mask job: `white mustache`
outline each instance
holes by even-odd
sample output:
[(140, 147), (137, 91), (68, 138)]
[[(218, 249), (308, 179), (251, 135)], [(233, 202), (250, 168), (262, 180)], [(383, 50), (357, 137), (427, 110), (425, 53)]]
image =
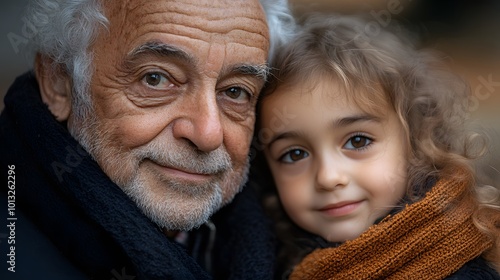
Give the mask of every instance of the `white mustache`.
[(207, 152), (202, 152), (193, 147), (185, 145), (181, 146), (175, 145), (169, 141), (162, 141), (161, 144), (156, 141), (152, 141), (145, 146), (135, 149), (133, 152), (140, 162), (147, 158), (160, 165), (192, 173), (201, 174), (220, 174), (232, 169), (233, 165), (230, 156), (223, 146), (213, 151)]

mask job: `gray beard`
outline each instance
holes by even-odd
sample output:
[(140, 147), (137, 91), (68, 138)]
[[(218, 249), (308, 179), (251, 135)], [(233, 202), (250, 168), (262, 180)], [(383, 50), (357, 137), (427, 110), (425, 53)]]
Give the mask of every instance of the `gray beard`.
[[(92, 110), (88, 110), (87, 117), (72, 120), (68, 126), (70, 132), (90, 154), (112, 181), (118, 185), (136, 204), (146, 216), (159, 226), (168, 230), (178, 230), (187, 231), (197, 227), (206, 222), (213, 213), (232, 200), (237, 193), (241, 190), (248, 177), (249, 163), (248, 159), (241, 171), (235, 172), (229, 155), (223, 147), (209, 153), (201, 153), (190, 146), (180, 146), (169, 143), (162, 138), (155, 139), (146, 145), (128, 152), (120, 151), (120, 149), (112, 146), (110, 138), (105, 129), (102, 129)], [(192, 184), (176, 181), (153, 172), (145, 174), (139, 165), (146, 159), (167, 166), (174, 166), (204, 174), (213, 174), (214, 179), (204, 184)], [(154, 180), (145, 180), (147, 175), (154, 176)]]
[(213, 183), (202, 187), (195, 185), (182, 184), (172, 180), (165, 182), (176, 195), (175, 196), (165, 195), (161, 199), (154, 198), (152, 193), (138, 175), (130, 184), (121, 188), (135, 202), (145, 215), (160, 227), (165, 229), (187, 231), (200, 226), (208, 220), (212, 214), (216, 212), (222, 205), (222, 192), (219, 184)]

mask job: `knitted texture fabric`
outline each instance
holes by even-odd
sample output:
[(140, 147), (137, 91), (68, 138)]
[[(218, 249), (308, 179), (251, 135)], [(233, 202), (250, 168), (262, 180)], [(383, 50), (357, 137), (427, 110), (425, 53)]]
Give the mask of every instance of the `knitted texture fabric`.
[(475, 207), (474, 201), (469, 189), (469, 182), (451, 179), (441, 179), (428, 193), (424, 199), (409, 206), (399, 213), (393, 216), (389, 216), (378, 224), (371, 227), (358, 238), (346, 242), (339, 247), (318, 249), (307, 256), (295, 268), (289, 279), (442, 279), (456, 271), (466, 263), (480, 255), (484, 251), (492, 246), (492, 241), (475, 227), (471, 217)]

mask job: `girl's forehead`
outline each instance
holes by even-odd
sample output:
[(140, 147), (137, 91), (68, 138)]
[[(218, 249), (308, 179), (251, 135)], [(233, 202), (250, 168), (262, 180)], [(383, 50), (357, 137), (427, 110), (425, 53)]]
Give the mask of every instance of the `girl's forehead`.
[(302, 81), (295, 80), (288, 81), (277, 87), (275, 91), (272, 95), (279, 95), (286, 99), (290, 99), (296, 101), (308, 102), (313, 98), (320, 98), (337, 103), (347, 101), (347, 93), (339, 84), (339, 83), (330, 79), (322, 78), (311, 79)]
[(285, 103), (293, 103), (305, 105), (311, 105), (314, 99), (320, 104), (332, 109), (339, 108), (349, 108), (359, 110), (366, 113), (383, 116), (389, 110), (393, 110), (393, 107), (389, 101), (389, 96), (378, 82), (368, 85), (355, 81), (346, 81), (334, 75), (328, 75), (324, 74), (313, 76), (311, 73), (308, 78), (302, 77), (288, 79), (280, 84), (275, 89), (267, 98), (271, 98), (274, 96)]
[(335, 87), (327, 83), (320, 82), (314, 86), (302, 84), (290, 84), (281, 86), (276, 89), (274, 93), (269, 96), (263, 101), (261, 113), (261, 124), (266, 127), (309, 127), (317, 125), (347, 116), (361, 115), (365, 112), (355, 103), (346, 97), (345, 93), (339, 90)]

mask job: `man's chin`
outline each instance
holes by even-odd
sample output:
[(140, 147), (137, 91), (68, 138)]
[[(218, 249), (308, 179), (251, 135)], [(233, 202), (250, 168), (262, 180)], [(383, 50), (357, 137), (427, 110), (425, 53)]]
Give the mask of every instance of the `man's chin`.
[(133, 178), (125, 184), (118, 184), (122, 189), (137, 205), (146, 216), (160, 227), (169, 230), (176, 230), (187, 231), (198, 227), (204, 223), (216, 212), (225, 205), (229, 203), (234, 199), (235, 195), (241, 191), (248, 177), (248, 166), (244, 166), (240, 168), (239, 172), (229, 168), (226, 173), (221, 174), (203, 182), (187, 180), (181, 176), (166, 176), (170, 173), (159, 172), (157, 169), (147, 165), (143, 165), (138, 168), (138, 172), (134, 174)]
[(157, 180), (151, 183), (136, 178), (132, 184), (122, 187), (125, 193), (134, 201), (144, 214), (160, 227), (169, 230), (178, 230), (185, 231), (198, 227), (207, 221), (211, 215), (222, 207), (223, 199), (220, 184), (214, 183), (204, 185), (188, 184), (184, 182)]

